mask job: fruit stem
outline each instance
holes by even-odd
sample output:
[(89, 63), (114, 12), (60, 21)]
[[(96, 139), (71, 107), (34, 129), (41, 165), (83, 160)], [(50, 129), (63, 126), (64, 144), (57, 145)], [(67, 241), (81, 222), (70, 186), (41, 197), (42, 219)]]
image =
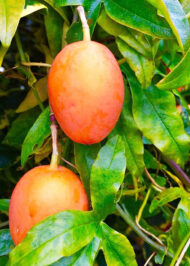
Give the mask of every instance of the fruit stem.
[(90, 32), (89, 28), (85, 14), (83, 6), (78, 6), (77, 9), (78, 13), (82, 23), (83, 33), (83, 41), (89, 41), (91, 40), (90, 36)]
[(51, 169), (56, 169), (58, 166), (58, 153), (57, 136), (57, 129), (56, 120), (53, 112), (50, 106), (51, 113), (50, 111), (50, 121), (51, 125), (50, 126), (51, 130), (52, 142), (52, 154), (50, 166)]

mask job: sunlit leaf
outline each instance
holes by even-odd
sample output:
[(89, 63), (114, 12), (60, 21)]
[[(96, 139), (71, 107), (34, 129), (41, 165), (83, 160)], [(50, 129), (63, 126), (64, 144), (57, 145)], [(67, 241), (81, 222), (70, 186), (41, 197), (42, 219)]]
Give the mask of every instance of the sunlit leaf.
[(5, 0), (1, 1), (0, 2), (0, 23), (1, 27), (0, 34), (0, 42), (1, 40), (3, 46), (7, 47), (9, 46), (14, 35), (16, 31), (22, 12), (24, 8), (25, 1), (23, 0), (18, 1), (10, 0), (3, 1)]
[(190, 30), (188, 21), (186, 17), (186, 15), (179, 1), (177, 0), (146, 0), (150, 3), (157, 8), (164, 16), (171, 28), (176, 37), (177, 40), (183, 52), (184, 49), (188, 49), (190, 44)]
[(50, 264), (56, 261), (64, 256), (69, 256), (80, 250), (81, 248), (85, 246), (94, 238), (97, 228), (98, 222), (92, 212), (70, 211), (65, 211), (49, 217), (35, 226), (30, 230), (25, 238), (16, 248), (11, 251), (10, 256), (10, 265), (14, 265), (25, 266), (26, 264), (40, 266)]
[(125, 151), (125, 147), (121, 137), (119, 136), (115, 136), (108, 140), (106, 144), (101, 148), (95, 161), (92, 166), (90, 181), (90, 188), (91, 194), (92, 206), (95, 211), (97, 216), (101, 218), (105, 217), (112, 212), (115, 208), (115, 200), (116, 194), (123, 180), (126, 166)]
[(135, 0), (137, 1), (129, 0), (119, 0), (121, 1), (113, 0), (103, 0), (107, 14), (114, 20), (119, 23), (126, 26), (140, 31), (149, 35), (154, 36), (160, 38), (171, 38), (173, 35), (171, 30), (165, 20), (157, 15), (157, 10), (151, 5), (144, 0)]
[(128, 265), (133, 266), (137, 266), (137, 263), (135, 259), (135, 254), (133, 248), (127, 238), (123, 235), (112, 229), (104, 223), (101, 223), (103, 241), (102, 242), (102, 246), (105, 258), (108, 266), (113, 266), (111, 265), (118, 266), (124, 266)]
[(125, 63), (125, 72), (131, 88), (133, 101), (133, 115), (138, 127), (142, 131), (144, 136), (148, 139), (159, 149), (167, 156), (174, 161), (179, 164), (183, 165), (186, 161), (188, 157), (188, 153), (190, 146), (190, 139), (184, 130), (184, 126), (180, 116), (177, 111), (176, 106), (175, 99), (172, 93), (168, 91), (163, 91), (158, 89), (153, 85), (145, 90), (142, 89), (134, 74), (129, 67)]
[(126, 61), (134, 72), (135, 72), (136, 75), (143, 88), (147, 88), (150, 84), (153, 76), (154, 74), (155, 66), (153, 61), (151, 60), (150, 60), (137, 52), (123, 41), (119, 38), (118, 39), (117, 37), (116, 42), (121, 53), (126, 60)]
[(176, 89), (182, 86), (186, 85), (190, 83), (190, 77), (189, 73), (190, 65), (190, 48), (182, 59), (170, 73), (166, 76), (158, 83), (157, 82), (157, 86), (159, 89), (168, 90)]
[(80, 250), (73, 255), (69, 257), (64, 257), (57, 262), (51, 265), (54, 266), (71, 266), (78, 265), (92, 266), (94, 265), (94, 261), (99, 250), (101, 241), (99, 238), (95, 237), (94, 237), (92, 241), (85, 247)]

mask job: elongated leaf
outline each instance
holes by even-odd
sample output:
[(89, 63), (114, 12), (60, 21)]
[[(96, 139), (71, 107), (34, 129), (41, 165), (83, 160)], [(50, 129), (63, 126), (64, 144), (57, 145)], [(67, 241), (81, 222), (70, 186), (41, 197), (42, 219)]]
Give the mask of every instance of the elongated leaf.
[(25, 7), (22, 12), (21, 17), (23, 17), (33, 13), (42, 9), (47, 8), (46, 6), (42, 4), (34, 3), (33, 5), (29, 5), (25, 6)]
[(9, 229), (3, 229), (1, 230), (0, 231), (0, 256), (6, 255), (11, 251), (11, 247), (15, 247), (14, 246), (12, 239), (10, 235)]
[(142, 34), (134, 30), (128, 28), (120, 24), (119, 24), (113, 20), (106, 14), (105, 9), (104, 8), (101, 12), (100, 16), (98, 18), (98, 23), (104, 30), (110, 34), (116, 36), (114, 37), (118, 37), (127, 43), (130, 47), (134, 48), (137, 52), (145, 56), (145, 57), (152, 58), (152, 49), (145, 37), (142, 40), (142, 37), (140, 42), (137, 36), (140, 35)]
[(185, 49), (189, 49), (190, 39), (190, 30), (188, 21), (186, 17), (186, 15), (179, 1), (177, 0), (146, 0), (161, 11), (171, 28), (183, 52), (185, 47)]
[(100, 145), (100, 144), (89, 145), (89, 146), (76, 143), (74, 145), (75, 160), (75, 164), (80, 174), (80, 177), (82, 181), (89, 198), (90, 198), (90, 178), (91, 168), (94, 161), (101, 146)]
[(45, 25), (48, 41), (53, 59), (62, 48), (62, 43), (63, 25), (63, 20), (60, 16), (53, 8), (50, 7), (49, 6), (47, 15), (45, 15)]
[(144, 162), (143, 157), (144, 149), (142, 141), (142, 137), (140, 131), (139, 131), (132, 115), (132, 101), (129, 89), (126, 85), (125, 87), (125, 96), (124, 103), (121, 115), (116, 127), (115, 130), (117, 134), (121, 135), (123, 140), (125, 144), (125, 149), (127, 165), (128, 170), (130, 171), (132, 175), (136, 176), (140, 176), (142, 173), (144, 169)]
[[(188, 196), (183, 197), (178, 206), (174, 214), (174, 216), (172, 222), (172, 231), (173, 247), (175, 252), (178, 248), (179, 246), (179, 242), (180, 244), (188, 233), (189, 235), (190, 227), (190, 211), (189, 213), (190, 207), (190, 203), (189, 194), (186, 195)], [(190, 255), (190, 247), (189, 247), (186, 253), (189, 257)]]
[(40, 109), (38, 108), (36, 108), (19, 115), (13, 122), (10, 129), (9, 130), (3, 141), (4, 144), (7, 144), (11, 146), (18, 147), (20, 148), (27, 134), (27, 133), (33, 124), (40, 113)]
[(49, 114), (49, 107), (47, 107), (40, 115), (31, 128), (28, 132), (23, 144), (21, 154), (21, 165), (24, 165), (29, 155), (30, 155), (36, 151), (42, 144), (45, 138), (49, 136), (51, 132), (50, 129)]
[(171, 72), (160, 81), (157, 85), (158, 88), (161, 89), (167, 90), (176, 89), (182, 86), (186, 85), (190, 83), (190, 77), (189, 73), (190, 65), (190, 48), (182, 59)]
[(150, 84), (154, 73), (155, 66), (153, 61), (146, 58), (142, 55), (141, 55), (119, 38), (118, 39), (117, 37), (116, 42), (121, 53), (131, 68), (135, 73), (137, 77), (143, 88), (147, 88)]
[(10, 0), (3, 1), (5, 0), (1, 1), (0, 2), (0, 23), (1, 27), (0, 34), (0, 42), (1, 40), (3, 46), (7, 47), (9, 46), (14, 35), (16, 31), (22, 12), (24, 8), (25, 1), (23, 0), (18, 1)]
[(94, 265), (94, 261), (99, 250), (101, 241), (99, 238), (95, 237), (94, 237), (92, 241), (85, 247), (80, 250), (73, 255), (69, 257), (64, 257), (57, 262), (51, 265), (54, 266), (76, 266), (84, 265), (87, 266), (92, 266)]
[(149, 210), (151, 212), (152, 212), (158, 208), (158, 207), (162, 206), (167, 203), (176, 199), (183, 196), (183, 194), (184, 194), (182, 189), (177, 187), (173, 187), (175, 188), (169, 188), (162, 192), (152, 200)]
[(57, 6), (63, 6), (78, 5), (82, 5), (84, 1), (85, 0), (54, 0), (54, 5)]
[(121, 24), (147, 34), (153, 36), (160, 38), (171, 38), (173, 35), (171, 30), (168, 25), (163, 18), (159, 17), (155, 8), (144, 0), (136, 0), (135, 2), (132, 0), (119, 0), (121, 1), (113, 0), (103, 0), (107, 14), (114, 20)]
[(11, 201), (8, 199), (0, 199), (0, 211), (5, 213), (8, 214), (9, 207), (9, 203)]
[(127, 238), (123, 235), (112, 229), (104, 223), (101, 224), (102, 232), (102, 239), (103, 237), (102, 245), (107, 265), (110, 266), (114, 265), (115, 266), (124, 266), (128, 265), (133, 266), (137, 266), (137, 263), (135, 259), (135, 254), (133, 249), (130, 243)]
[(89, 243), (95, 235), (97, 226), (99, 222), (95, 218), (92, 212), (70, 211), (65, 211), (49, 217), (31, 229), (28, 233), (26, 237), (10, 254), (10, 265), (20, 265), (18, 266), (33, 265), (40, 266), (50, 264), (56, 261), (60, 258), (64, 256), (69, 256), (73, 254)]
[(162, 91), (158, 89), (154, 86), (151, 86), (145, 90), (142, 90), (140, 85), (137, 80), (134, 74), (129, 67), (125, 63), (125, 71), (128, 80), (132, 91), (133, 105), (133, 115), (139, 129), (143, 132), (144, 136), (148, 139), (159, 149), (167, 156), (173, 160), (177, 163), (183, 165), (187, 158), (190, 144), (190, 140), (189, 136), (185, 132), (183, 123), (179, 114), (176, 108), (175, 99), (172, 93), (167, 91)]
[(93, 209), (95, 210), (96, 214), (100, 219), (105, 217), (109, 214), (112, 213), (115, 207), (115, 197), (118, 190), (123, 180), (126, 166), (125, 151), (125, 147), (121, 137), (115, 136), (107, 141), (107, 142), (101, 149), (98, 154), (97, 158), (92, 166), (90, 184), (91, 197)]

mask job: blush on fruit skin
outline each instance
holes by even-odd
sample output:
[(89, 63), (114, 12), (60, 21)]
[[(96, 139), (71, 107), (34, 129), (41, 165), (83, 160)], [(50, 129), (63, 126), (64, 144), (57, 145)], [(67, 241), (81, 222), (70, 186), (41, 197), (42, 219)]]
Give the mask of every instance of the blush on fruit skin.
[(90, 144), (97, 143), (104, 139), (111, 131), (114, 127), (119, 117), (122, 108), (124, 97), (124, 84), (122, 74), (118, 64), (114, 56), (107, 47), (99, 43), (92, 41), (81, 41), (66, 45), (56, 57), (49, 72), (48, 81), (48, 91), (50, 104), (57, 120), (60, 126), (67, 136), (76, 142), (84, 144)]
[(50, 169), (49, 165), (36, 167), (26, 173), (18, 182), (12, 194), (10, 202), (9, 213), (9, 225), (12, 238), (15, 245), (19, 244), (23, 239), (30, 228), (36, 224), (49, 216), (65, 210), (76, 210), (87, 211), (89, 207), (86, 193), (80, 180), (73, 172), (66, 168), (61, 166), (54, 170)]

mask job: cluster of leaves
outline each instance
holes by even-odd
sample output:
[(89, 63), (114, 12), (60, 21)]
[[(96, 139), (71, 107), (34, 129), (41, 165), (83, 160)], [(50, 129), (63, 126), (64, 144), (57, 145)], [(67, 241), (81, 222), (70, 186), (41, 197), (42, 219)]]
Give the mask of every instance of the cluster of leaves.
[[(154, 251), (155, 264), (174, 265), (186, 247), (186, 253), (181, 259), (181, 265), (190, 265), (190, 249), (186, 244), (190, 236), (190, 184), (188, 163), (190, 143), (190, 112), (188, 108), (190, 76), (188, 72), (190, 65), (190, 30), (188, 18), (190, 17), (190, 0), (140, 0), (136, 1), (128, 0), (28, 0), (24, 1), (2, 0), (0, 4), (0, 20), (1, 24), (0, 39), (0, 66), (3, 61), (0, 76), (1, 85), (0, 90), (0, 183), (1, 196), (0, 205), (0, 226), (6, 228), (9, 200), (13, 187), (24, 172), (39, 164), (46, 164), (50, 162), (51, 145), (47, 88), (48, 67), (58, 52), (68, 43), (82, 40), (82, 27), (76, 11), (76, 5), (84, 5), (92, 39), (106, 45), (114, 54), (120, 65), (125, 83), (125, 99), (121, 115), (116, 126), (107, 139), (96, 145), (86, 146), (71, 142), (60, 129), (59, 134), (59, 146), (61, 157), (72, 163), (70, 166), (81, 178), (92, 206), (90, 212), (70, 211), (62, 212), (48, 218), (31, 229), (22, 243), (14, 248), (8, 228), (0, 230), (0, 265), (85, 265), (125, 265), (140, 265)], [(182, 105), (181, 115), (177, 110), (176, 105)], [(46, 64), (31, 64), (40, 61)], [(183, 90), (179, 92), (177, 89), (182, 86)], [(76, 164), (76, 169), (72, 168), (72, 164)]]

